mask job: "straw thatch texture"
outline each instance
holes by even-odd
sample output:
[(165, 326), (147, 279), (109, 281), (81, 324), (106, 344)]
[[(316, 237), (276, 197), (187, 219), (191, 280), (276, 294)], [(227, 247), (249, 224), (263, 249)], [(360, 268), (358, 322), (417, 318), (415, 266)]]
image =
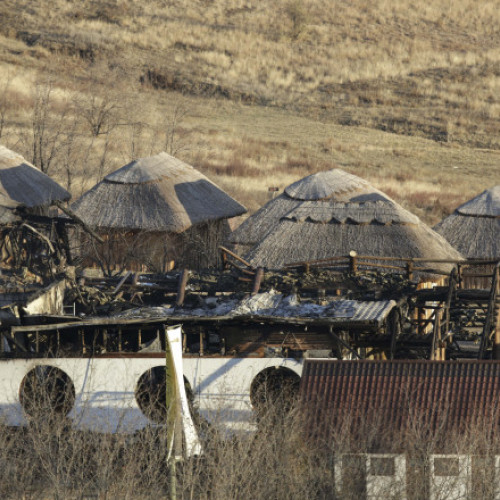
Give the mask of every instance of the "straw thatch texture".
[(292, 199), (307, 201), (313, 201), (331, 199), (338, 201), (350, 201), (354, 195), (367, 194), (374, 192), (374, 188), (370, 186), (368, 182), (360, 178), (339, 169), (332, 169), (332, 170), (320, 172), (306, 177), (296, 182), (285, 188), (285, 193)]
[(23, 205), (29, 208), (47, 206), (51, 205), (55, 201), (66, 201), (70, 199), (70, 193), (64, 189), (49, 177), (28, 162), (21, 156), (0, 145), (0, 193), (6, 198)]
[(436, 225), (434, 229), (445, 238), (455, 248), (468, 258), (500, 258), (500, 185), (499, 185), (485, 191), (476, 197), (457, 208), (452, 214)]
[(116, 229), (180, 233), (194, 225), (210, 221), (237, 216), (245, 213), (246, 209), (191, 166), (165, 153), (161, 153), (155, 156), (134, 161), (108, 176), (74, 203), (72, 208), (88, 225), (103, 229)]
[[(347, 256), (352, 249), (361, 255), (398, 257), (403, 258), (419, 257), (433, 259), (462, 259), (461, 255), (456, 251), (441, 237), (425, 225), (397, 224), (369, 224), (317, 223), (310, 221), (299, 222), (289, 219), (283, 219), (277, 226), (262, 242), (254, 247), (245, 257), (252, 265), (273, 268), (279, 268), (288, 263), (328, 258), (334, 256)], [(443, 266), (433, 266), (438, 269)]]
[[(285, 189), (284, 193), (268, 203), (240, 226), (231, 236), (230, 241), (245, 245), (254, 244), (245, 257), (252, 265), (278, 269), (288, 263), (313, 260), (346, 255), (353, 250), (362, 255), (407, 258), (452, 259), (462, 259), (461, 254), (450, 246), (447, 241), (424, 224), (420, 220), (381, 192), (370, 186), (367, 182), (341, 170), (337, 169), (307, 177)], [(326, 184), (321, 186), (321, 180)]]
[[(364, 208), (360, 209), (362, 203), (373, 202), (371, 203), (392, 201), (388, 196), (373, 187), (367, 181), (339, 169), (333, 169), (308, 176), (288, 186), (281, 195), (270, 201), (239, 226), (230, 236), (231, 243), (247, 246), (252, 246), (258, 243), (266, 236), (268, 232), (272, 231), (284, 216), (295, 210), (300, 210), (301, 215), (308, 214), (313, 218), (330, 219), (337, 213), (343, 219), (342, 210), (347, 218), (351, 215), (355, 218), (361, 217), (365, 219), (371, 216)], [(378, 205), (372, 205), (380, 217), (385, 205), (379, 203)], [(406, 211), (405, 217), (409, 216), (414, 217)]]

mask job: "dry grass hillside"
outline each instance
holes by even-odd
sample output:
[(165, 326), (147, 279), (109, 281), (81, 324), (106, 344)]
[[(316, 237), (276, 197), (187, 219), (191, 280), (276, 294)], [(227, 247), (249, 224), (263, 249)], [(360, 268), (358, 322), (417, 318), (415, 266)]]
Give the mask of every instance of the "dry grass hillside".
[(331, 1), (305, 0), (203, 0), (188, 2), (157, 0), (39, 0), (1, 0), (0, 5), (0, 142), (24, 155), (78, 195), (109, 172), (133, 158), (166, 150), (195, 165), (253, 211), (267, 199), (269, 186), (283, 187), (304, 175), (337, 165), (366, 178), (432, 224), (460, 203), (500, 181), (500, 12), (496, 1), (424, 0), (417, 2), (379, 0)]

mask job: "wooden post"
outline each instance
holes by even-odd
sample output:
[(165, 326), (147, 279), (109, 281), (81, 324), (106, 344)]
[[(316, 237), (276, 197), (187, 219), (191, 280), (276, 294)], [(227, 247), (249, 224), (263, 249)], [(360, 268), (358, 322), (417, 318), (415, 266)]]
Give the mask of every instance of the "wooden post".
[(417, 333), (422, 336), (425, 332), (424, 322), (425, 318), (424, 310), (422, 308), (418, 308), (417, 313)]
[(431, 360), (441, 360), (442, 351), (441, 348), (441, 326), (440, 322), (441, 314), (441, 310), (437, 309), (436, 308), (435, 313), (432, 344), (431, 351)]
[[(493, 327), (493, 322), (495, 322), (496, 329), (495, 334), (495, 344), (497, 339), (498, 325), (499, 321), (498, 316), (499, 312), (496, 310), (497, 304), (498, 292), (500, 285), (500, 261), (494, 268), (492, 275), (492, 284), (487, 307), (485, 323), (483, 327), (478, 358), (483, 360), (485, 351), (487, 347), (487, 343), (490, 337), (490, 333)], [(497, 345), (493, 346), (493, 351), (497, 350)], [(493, 317), (497, 311), (497, 318)]]
[(114, 295), (116, 295), (125, 282), (127, 280), (131, 273), (131, 271), (127, 271), (123, 277), (121, 279), (118, 284), (115, 288), (113, 292)]
[(253, 285), (253, 289), (251, 295), (256, 295), (259, 291), (262, 279), (263, 279), (264, 273), (264, 269), (261, 267), (259, 267), (256, 272)]
[(493, 359), (500, 359), (500, 310), (497, 314), (497, 320), (494, 339), (493, 355)]
[(79, 333), (81, 341), (82, 350), (82, 354), (85, 354), (86, 352), (85, 342), (84, 331), (85, 330), (81, 329), (80, 328)]
[(118, 333), (118, 351), (121, 352), (122, 350), (122, 330), (123, 329), (119, 328)]
[(204, 334), (203, 330), (200, 326), (199, 336), (200, 348), (199, 352), (201, 357), (202, 356), (204, 355), (204, 344), (203, 346)]
[[(497, 314), (496, 321), (495, 332), (493, 352), (493, 359), (500, 359), (500, 306), (499, 302), (500, 292), (500, 276), (497, 280), (496, 299), (496, 303), (498, 306), (496, 310), (496, 316)], [(497, 268), (497, 273), (500, 273), (500, 269)]]
[(180, 276), (179, 277), (178, 289), (177, 293), (176, 306), (182, 306), (184, 302), (185, 296), (185, 291), (189, 276), (189, 270), (185, 269), (183, 269)]
[(407, 279), (409, 280), (413, 280), (413, 275), (414, 265), (413, 261), (408, 261), (406, 264)]
[(357, 274), (358, 270), (358, 266), (357, 253), (354, 251), (350, 251), (349, 255), (350, 271), (351, 273), (356, 274)]
[(390, 316), (390, 321), (389, 323), (391, 336), (390, 349), (390, 355), (389, 360), (393, 360), (395, 355), (396, 347), (397, 340), (400, 333), (400, 309), (396, 307)]

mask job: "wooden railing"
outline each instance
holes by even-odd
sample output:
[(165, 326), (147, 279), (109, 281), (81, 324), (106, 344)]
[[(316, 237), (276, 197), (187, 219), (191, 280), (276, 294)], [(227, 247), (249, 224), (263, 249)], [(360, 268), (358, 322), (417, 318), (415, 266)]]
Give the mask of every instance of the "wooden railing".
[(498, 350), (500, 343), (499, 332), (494, 330), (498, 330), (498, 324), (500, 321), (500, 313), (497, 309), (497, 297), (499, 296), (500, 276), (500, 262), (498, 262), (494, 268), (492, 279), (492, 284), (488, 304), (485, 321), (481, 338), (479, 353), (479, 359), (483, 358), (487, 343), (490, 339), (492, 332), (495, 336), (494, 341), (494, 355), (498, 354)]
[[(406, 275), (407, 279), (412, 279), (415, 273), (429, 273), (438, 275), (449, 276), (451, 271), (444, 271), (432, 266), (434, 264), (448, 264), (451, 266), (456, 266), (458, 281), (460, 284), (463, 280), (464, 276), (479, 278), (491, 278), (491, 273), (479, 272), (465, 272), (469, 268), (479, 266), (481, 267), (495, 265), (500, 261), (492, 259), (472, 259), (468, 260), (419, 258), (408, 258), (377, 256), (359, 255), (353, 251), (347, 256), (340, 256), (322, 259), (289, 263), (284, 266), (286, 268), (296, 268), (303, 267), (307, 272), (314, 267), (331, 268), (336, 269), (343, 268), (354, 274), (358, 273), (361, 268), (368, 269), (386, 269), (396, 271)], [(425, 268), (421, 265), (425, 263)]]

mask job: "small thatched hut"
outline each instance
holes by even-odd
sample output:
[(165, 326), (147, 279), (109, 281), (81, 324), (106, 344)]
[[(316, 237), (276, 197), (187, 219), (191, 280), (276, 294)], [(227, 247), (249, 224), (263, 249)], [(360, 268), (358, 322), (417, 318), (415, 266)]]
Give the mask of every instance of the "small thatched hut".
[(163, 152), (155, 156), (135, 160), (107, 176), (73, 204), (72, 209), (87, 224), (107, 239), (106, 247), (100, 247), (92, 257), (108, 269), (126, 267), (134, 269), (145, 267), (153, 270), (162, 271), (181, 266), (199, 268), (214, 266), (218, 260), (218, 247), (230, 232), (228, 219), (245, 213), (246, 209), (190, 165)]
[(249, 249), (244, 256), (252, 265), (278, 269), (288, 263), (323, 259), (336, 256), (345, 256), (354, 251), (361, 255), (407, 258), (456, 259), (463, 258), (448, 242), (413, 215), (363, 179), (338, 169), (334, 169), (308, 176), (288, 186), (281, 195), (269, 202), (232, 233), (229, 240), (243, 254), (240, 245)]
[[(40, 215), (48, 215), (50, 206), (57, 201), (68, 201), (71, 194), (44, 173), (25, 160), (22, 156), (0, 145), (0, 260), (4, 263), (11, 265), (34, 265), (37, 260), (43, 260), (47, 265), (49, 252), (43, 243), (49, 238), (45, 236), (38, 237), (42, 232), (50, 236), (55, 227), (57, 234), (62, 234), (66, 230), (57, 225), (53, 226), (54, 219), (45, 219)], [(31, 226), (25, 223), (28, 218)], [(38, 229), (32, 228), (38, 224)], [(58, 263), (62, 263), (59, 258)]]
[(500, 258), (500, 184), (487, 190), (455, 209), (452, 213), (433, 228), (441, 235), (455, 248), (468, 258)]
[(20, 155), (10, 150), (3, 146), (0, 146), (0, 194), (4, 200), (11, 200), (16, 204), (21, 205), (35, 211), (48, 207), (56, 201), (66, 201), (70, 199), (70, 193), (64, 189), (58, 184), (45, 174), (28, 162)]

